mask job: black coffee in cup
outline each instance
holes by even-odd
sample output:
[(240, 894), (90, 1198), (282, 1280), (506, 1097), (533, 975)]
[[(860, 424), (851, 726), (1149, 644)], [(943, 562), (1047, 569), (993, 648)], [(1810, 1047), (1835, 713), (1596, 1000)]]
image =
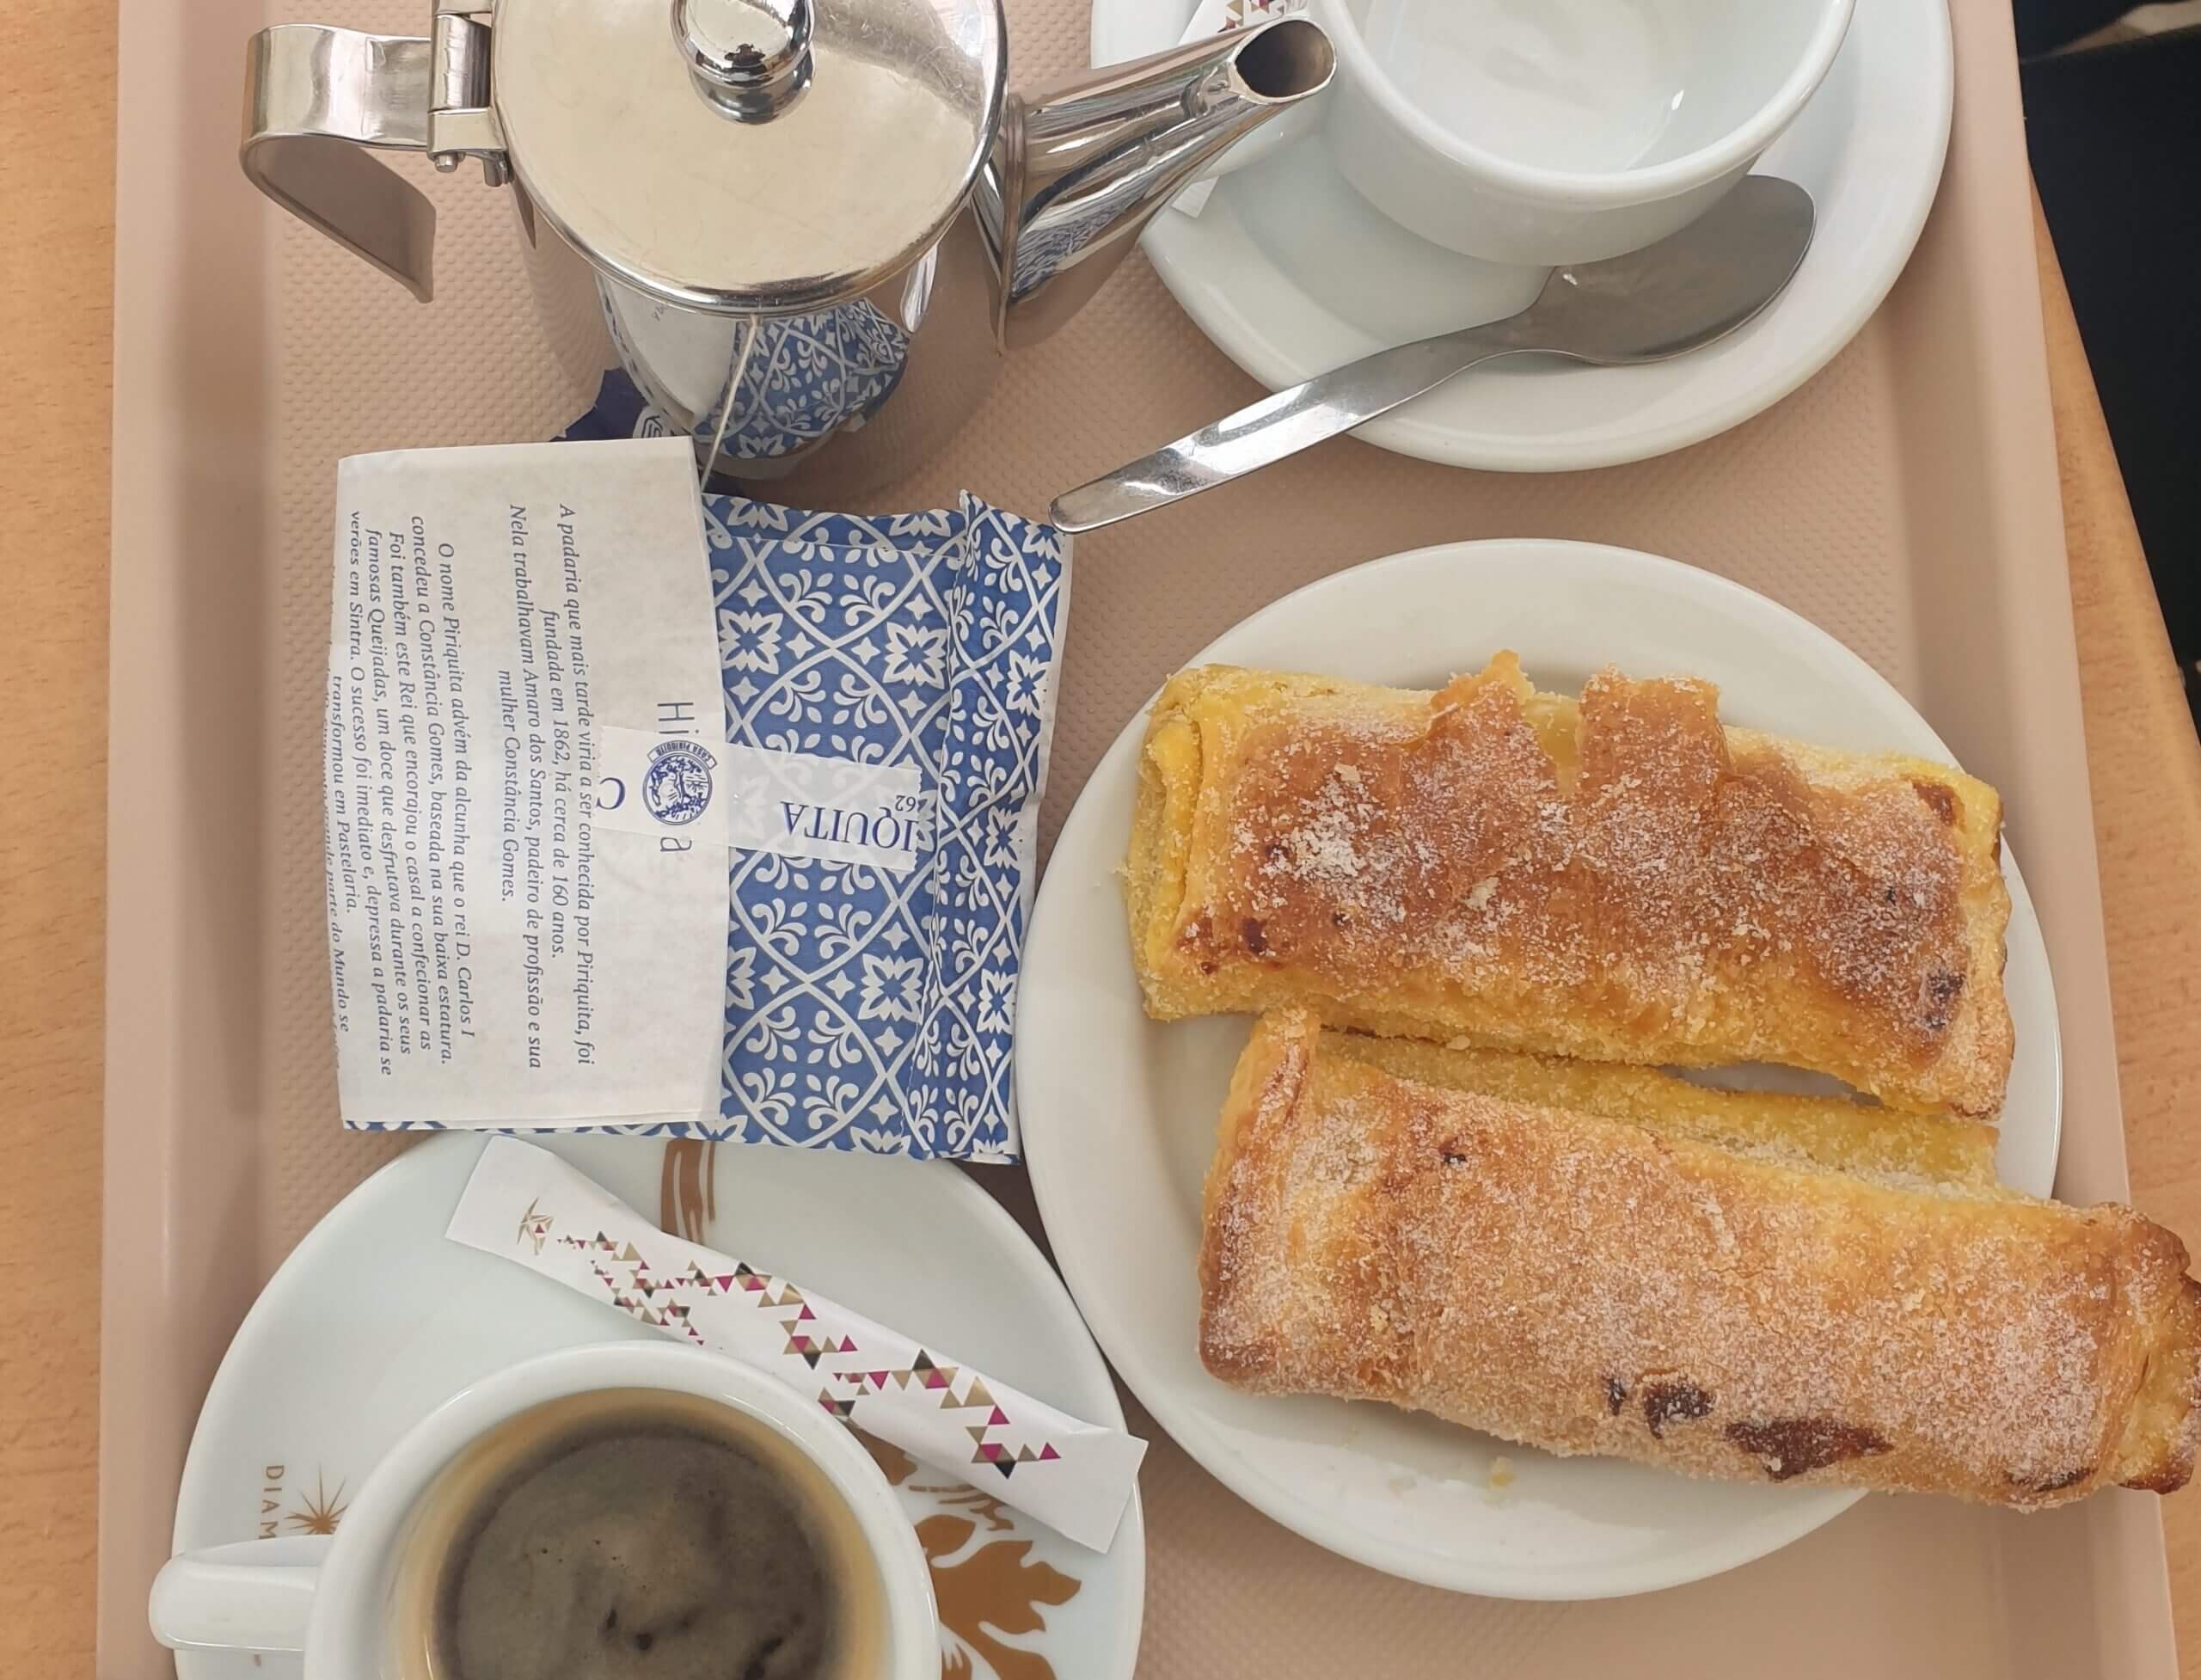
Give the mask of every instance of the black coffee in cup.
[(768, 1426), (704, 1396), (669, 1390), (625, 1388), (567, 1397), (521, 1413), (475, 1443), (448, 1467), (423, 1500), (400, 1573), (401, 1643), (419, 1680), (861, 1680), (876, 1671), (884, 1644), (884, 1598), (878, 1567), (843, 1498), (812, 1462)]

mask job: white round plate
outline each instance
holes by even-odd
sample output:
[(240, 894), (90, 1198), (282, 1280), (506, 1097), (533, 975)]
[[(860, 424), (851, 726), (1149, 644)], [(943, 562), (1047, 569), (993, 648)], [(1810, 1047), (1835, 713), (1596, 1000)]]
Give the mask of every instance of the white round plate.
[[(1701, 1481), (1615, 1460), (1553, 1457), (1383, 1405), (1247, 1395), (1208, 1376), (1197, 1354), (1201, 1185), (1230, 1070), (1246, 1039), (1243, 1017), (1162, 1024), (1146, 1019), (1130, 958), (1119, 877), (1133, 809), (1143, 715), (1132, 719), (1093, 774), (1061, 833), (1039, 897), (1020, 985), (1015, 1064), (1025, 1155), (1056, 1260), (1109, 1360), (1161, 1425), (1210, 1471), (1268, 1515), (1320, 1544), (1370, 1566), (1432, 1585), (1510, 1598), (1577, 1598), (1647, 1591), (1694, 1580), (1754, 1560), (1818, 1528), (1859, 1497), (1853, 1490)], [(1567, 690), (1609, 662), (1637, 676), (1694, 673), (1720, 684), (1723, 715), (1735, 724), (1853, 750), (1894, 750), (1952, 763), (1943, 742), (1887, 682), (1833, 638), (1776, 604), (1708, 573), (1627, 550), (1548, 540), (1450, 544), (1379, 560), (1316, 582), (1258, 613), (1204, 649), (1195, 660), (1333, 673), (1376, 683), (1433, 687), (1510, 647), (1541, 687)], [(2055, 1003), (2039, 923), (2007, 848), (2004, 869), (2014, 899), (2005, 983), (2018, 1039), (1997, 1163), (2006, 1181), (2044, 1196), (2052, 1185), (2060, 1121), (2061, 1074)], [(1493, 1487), (1491, 1468), (1501, 1454), (1514, 1465), (1511, 1485)]]
[[(1858, 0), (1849, 34), (1826, 79), (1801, 114), (1755, 167), (1801, 183), (1818, 205), (1814, 245), (1786, 292), (1757, 321), (1712, 347), (1660, 365), (1591, 370), (1540, 358), (1509, 359), (1474, 370), (1354, 434), (1382, 447), (1441, 463), (1499, 470), (1548, 471), (1602, 467), (1657, 456), (1717, 434), (1768, 408), (1821, 369), (1864, 324), (1902, 271), (1934, 200), (1947, 148), (1954, 89), (1948, 18), (1943, 0)], [(1421, 242), (1367, 205), (1333, 168), (1320, 133), (1223, 177), (1198, 218), (1166, 209), (1151, 222), (1143, 243), (1165, 283), (1200, 328), (1254, 378), (1278, 389), (1395, 344), (1514, 313), (1532, 300), (1547, 271), (1484, 263)], [(1090, 42), (1097, 65), (1132, 58), (1175, 45), (1192, 15), (1193, 0), (1094, 0)]]
[[(567, 1346), (656, 1334), (508, 1262), (449, 1242), (442, 1235), (484, 1142), (454, 1133), (420, 1144), (353, 1192), (308, 1235), (277, 1272), (241, 1327), (209, 1391), (184, 1470), (173, 1543), (180, 1550), (261, 1536), (331, 1531), (359, 1483), (399, 1435), (447, 1396), (516, 1360)], [(1109, 1376), (1058, 1278), (1008, 1212), (953, 1166), (779, 1149), (598, 1137), (537, 1138), (639, 1210), (657, 1216), (664, 1194), (675, 1195), (684, 1232), (788, 1277), (969, 1360), (1076, 1415), (1121, 1426), (1124, 1419)], [(1144, 1566), (1143, 1519), (1135, 1495), (1107, 1554), (1085, 1550), (950, 1476), (905, 1463), (890, 1471), (929, 1554), (943, 1614), (943, 1660), (969, 1680), (1129, 1680), (1141, 1628)], [(301, 1673), (296, 1655), (178, 1652), (179, 1680), (279, 1680)]]

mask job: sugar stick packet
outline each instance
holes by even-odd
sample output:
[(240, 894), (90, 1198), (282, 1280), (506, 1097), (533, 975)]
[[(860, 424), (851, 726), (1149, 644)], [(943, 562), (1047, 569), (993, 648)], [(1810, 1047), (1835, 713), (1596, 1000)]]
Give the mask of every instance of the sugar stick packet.
[(445, 1235), (463, 1245), (506, 1258), (621, 1311), (673, 1339), (739, 1359), (816, 1400), (829, 1413), (965, 1481), (1095, 1551), (1108, 1549), (1135, 1484), (1146, 1444), (1124, 1431), (1081, 1421), (934, 1349), (737, 1259), (666, 1233), (549, 1150), (506, 1137), (493, 1137), (470, 1178)]

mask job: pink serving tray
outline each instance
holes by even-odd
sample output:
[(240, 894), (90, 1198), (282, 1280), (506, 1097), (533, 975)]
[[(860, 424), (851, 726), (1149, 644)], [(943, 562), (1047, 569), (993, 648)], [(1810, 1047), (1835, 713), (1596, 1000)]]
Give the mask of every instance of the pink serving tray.
[[(101, 1410), (100, 1673), (114, 1680), (169, 1671), (143, 1622), (198, 1403), (254, 1292), (311, 1222), (399, 1144), (337, 1129), (326, 986), (318, 755), (334, 462), (353, 451), (547, 437), (585, 404), (533, 318), (504, 199), (409, 159), (443, 207), (437, 304), (426, 308), (259, 199), (234, 162), (242, 41), (276, 14), (261, 0), (121, 0), (107, 1144)], [(1795, 396), (1726, 436), (1662, 460), (1591, 474), (1515, 478), (1446, 470), (1344, 441), (1179, 511), (1082, 540), (1046, 827), (1050, 835), (1103, 747), (1168, 668), (1248, 611), (1314, 577), (1380, 553), (1475, 536), (1571, 536), (1667, 553), (1739, 579), (1814, 617), (1890, 676), (1975, 770), (2000, 784), (2052, 952), (2069, 1080), (2060, 1194), (2079, 1202), (2123, 1196), (2125, 1168), (2014, 52), (2006, 0), (1955, 0), (1956, 131), (1940, 199), (1904, 279), (1855, 344)], [(1317, 1551), (1239, 1504), (1165, 1441), (1146, 1469), (1150, 1566), (1142, 1675), (1716, 1676), (2166, 1677), (2174, 1670), (2161, 1526), (2153, 1496), (2119, 1493), (2030, 1518), (1928, 1500), (1872, 1499), (1781, 1554), (1695, 1587), (1601, 1604), (1522, 1605), (1448, 1595), (1374, 1574)], [(873, 505), (932, 506), (964, 484), (1019, 510), (1249, 400), (1254, 391), (1135, 261), (1061, 337), (1022, 355), (942, 460)], [(1028, 86), (1084, 62), (1081, 0), (1010, 0), (1017, 77)], [(299, 0), (305, 15), (395, 33), (425, 29), (426, 0)], [(1022, 1206), (1020, 1179), (987, 1179)]]

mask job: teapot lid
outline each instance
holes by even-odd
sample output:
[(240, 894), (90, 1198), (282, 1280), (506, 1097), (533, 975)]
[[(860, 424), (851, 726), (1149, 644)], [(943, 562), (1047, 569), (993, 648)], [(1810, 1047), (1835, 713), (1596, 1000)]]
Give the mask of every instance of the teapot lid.
[(500, 0), (494, 20), (490, 95), (513, 171), (538, 212), (599, 269), (675, 304), (721, 312), (783, 311), (821, 305), (866, 290), (930, 247), (965, 201), (987, 156), (1001, 113), (1005, 47), (999, 0)]

